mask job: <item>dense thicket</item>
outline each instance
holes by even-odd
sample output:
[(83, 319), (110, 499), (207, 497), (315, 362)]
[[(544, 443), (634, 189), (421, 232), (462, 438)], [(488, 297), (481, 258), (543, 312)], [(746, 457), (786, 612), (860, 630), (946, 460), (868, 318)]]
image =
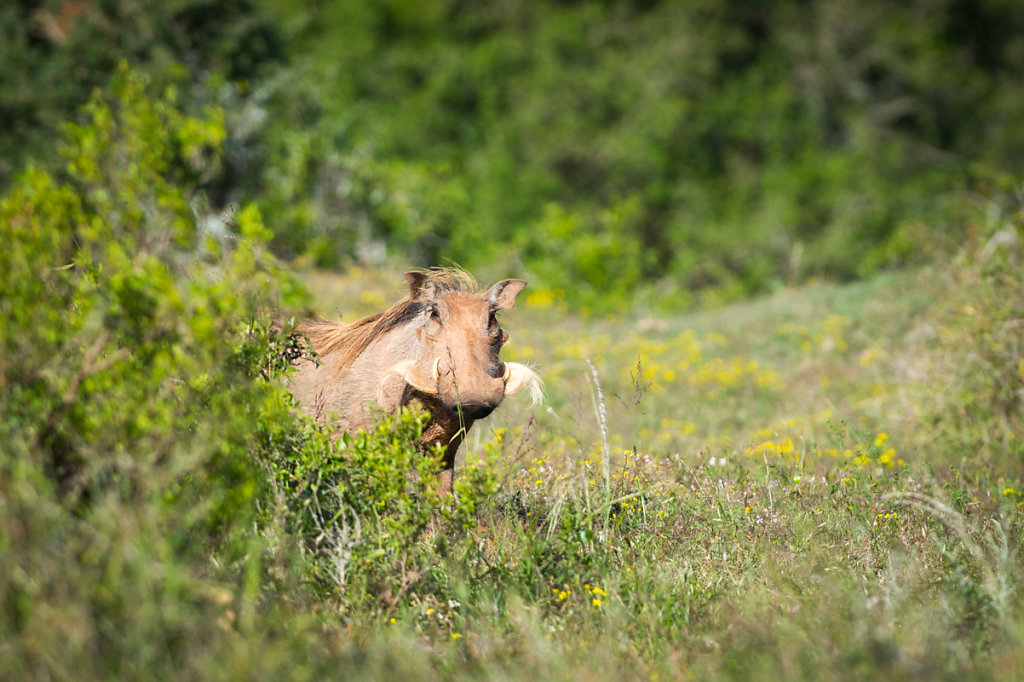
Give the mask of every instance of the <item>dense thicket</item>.
[[(343, 3), (310, 14), (302, 39), (329, 113), (340, 162), (319, 167), (321, 201), (303, 191), (288, 200), (313, 199), (308, 224), (298, 220), (289, 245), (295, 251), (323, 236), (331, 247), (319, 257), (326, 263), (352, 257), (355, 239), (376, 239), (427, 263), (445, 255), (473, 264), (516, 261), (551, 285), (594, 299), (661, 279), (665, 290), (712, 288), (739, 295), (796, 276), (854, 277), (961, 236), (953, 206), (960, 192), (984, 186), (1013, 170), (1024, 141), (1015, 112), (1021, 112), (1024, 11), (1015, 3), (714, 2), (589, 4), (531, 3), (434, 3), (429, 10), (405, 3)], [(319, 161), (321, 145), (310, 145), (307, 162)]]
[[(179, 664), (187, 677), (189, 640), (218, 641), (217, 619), (234, 600), (240, 574), (260, 569), (260, 548), (252, 533), (257, 501), (269, 482), (256, 456), (261, 433), (294, 424), (281, 389), (264, 380), (275, 368), (263, 307), (294, 300), (295, 284), (275, 266), (265, 247), (267, 233), (252, 207), (219, 219), (196, 214), (191, 203), (203, 178), (218, 166), (224, 135), (223, 118), (216, 110), (194, 118), (177, 109), (175, 89), (147, 88), (141, 79), (122, 69), (105, 95), (93, 97), (76, 125), (66, 126), (61, 136), (61, 172), (29, 167), (0, 202), (0, 317), (0, 544), (0, 678), (147, 676)], [(186, 625), (202, 612), (206, 626)]]
[(27, 156), (47, 156), (52, 129), (123, 56), (154, 73), (184, 63), (191, 85), (186, 108), (216, 101), (229, 109), (225, 173), (210, 190), (216, 202), (258, 198), (283, 256), (305, 255), (328, 267), (393, 258), (428, 265), (448, 257), (474, 269), (515, 269), (586, 304), (607, 305), (644, 286), (681, 303), (697, 290), (731, 298), (810, 276), (851, 279), (970, 237), (957, 206), (964, 195), (1012, 186), (1024, 146), (1024, 71), (1024, 6), (1010, 0), (847, 1), (570, 3), (540, 2), (233, 2), (178, 1), (171, 3), (82, 2), (16, 3), (3, 9), (4, 67), (0, 89), (0, 149), (10, 161), (3, 178)]

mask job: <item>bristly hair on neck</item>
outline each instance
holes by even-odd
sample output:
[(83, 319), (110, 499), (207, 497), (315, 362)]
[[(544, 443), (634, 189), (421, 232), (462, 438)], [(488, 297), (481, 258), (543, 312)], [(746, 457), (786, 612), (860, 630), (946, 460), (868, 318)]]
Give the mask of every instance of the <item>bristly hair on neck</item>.
[[(336, 368), (338, 375), (346, 369), (377, 339), (391, 331), (412, 321), (424, 308), (423, 303), (407, 295), (383, 312), (368, 316), (350, 324), (335, 322), (320, 318), (308, 320), (298, 325), (295, 332), (308, 336), (316, 352), (321, 356), (339, 353)], [(479, 293), (479, 286), (471, 274), (459, 267), (433, 267), (413, 270), (427, 276), (435, 288), (435, 295), (456, 292)]]
[(411, 271), (426, 275), (433, 284), (438, 293), (455, 291), (471, 293), (479, 293), (480, 289), (478, 283), (470, 273), (458, 266), (444, 267), (439, 266), (428, 268), (418, 268)]

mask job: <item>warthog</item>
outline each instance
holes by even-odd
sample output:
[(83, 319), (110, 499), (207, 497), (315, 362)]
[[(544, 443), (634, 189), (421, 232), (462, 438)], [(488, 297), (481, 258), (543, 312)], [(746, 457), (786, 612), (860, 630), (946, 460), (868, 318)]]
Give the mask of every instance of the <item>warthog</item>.
[(489, 415), (507, 395), (528, 389), (535, 403), (542, 397), (539, 378), (528, 366), (499, 360), (499, 351), (508, 338), (495, 317), (498, 311), (511, 308), (527, 282), (517, 279), (501, 280), (482, 293), (469, 273), (457, 269), (439, 268), (405, 273), (410, 293), (385, 311), (346, 325), (319, 319), (303, 322), (296, 331), (309, 337), (318, 361), (300, 360), (289, 386), (304, 412), (341, 434), (373, 426), (375, 419), (374, 405), (390, 411), (416, 400), (431, 413), (421, 441), (424, 446), (439, 444), (445, 448), (441, 481), (442, 488), (450, 493), (456, 452), (472, 423)]

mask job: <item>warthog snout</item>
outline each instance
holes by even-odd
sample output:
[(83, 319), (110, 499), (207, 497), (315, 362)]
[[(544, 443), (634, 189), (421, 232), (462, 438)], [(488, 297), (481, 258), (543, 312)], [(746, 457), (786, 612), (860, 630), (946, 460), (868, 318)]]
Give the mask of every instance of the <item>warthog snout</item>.
[(476, 420), (481, 419), (486, 417), (497, 407), (497, 403), (467, 402), (458, 406), (459, 412), (469, 419)]

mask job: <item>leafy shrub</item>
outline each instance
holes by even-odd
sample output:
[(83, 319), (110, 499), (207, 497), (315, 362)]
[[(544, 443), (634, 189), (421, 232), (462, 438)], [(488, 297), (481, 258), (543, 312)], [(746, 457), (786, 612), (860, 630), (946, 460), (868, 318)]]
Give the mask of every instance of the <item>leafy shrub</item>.
[(337, 443), (321, 430), (300, 424), (272, 435), (264, 446), (289, 532), (303, 539), (306, 548), (316, 557), (314, 572), (325, 594), (334, 592), (341, 610), (359, 606), (375, 608), (394, 603), (409, 586), (419, 558), (416, 548), (427, 532), (441, 501), (434, 473), (439, 472), (441, 452), (436, 457), (422, 456), (417, 447), (427, 415), (404, 410), (383, 420), (375, 429), (352, 436), (347, 434)]
[(685, 6), (663, 2), (612, 4), (542, 2), (511, 6), (440, 1), (425, 10), (405, 2), (294, 2), (238, 0), (217, 4), (199, 0), (15, 3), (0, 8), (0, 57), (9, 66), (0, 76), (0, 187), (31, 157), (53, 163), (52, 139), (59, 123), (109, 76), (119, 58), (160, 79), (178, 73), (186, 112), (213, 101), (225, 108), (224, 172), (203, 181), (214, 202), (259, 201), (277, 254), (336, 269), (397, 259), (404, 267), (454, 260), (476, 270), (516, 271), (551, 289), (561, 288), (576, 306), (611, 311), (652, 299), (666, 308), (726, 302), (811, 278), (849, 280), (953, 250), (965, 235), (957, 204), (972, 192), (1012, 187), (1024, 141), (1016, 124), (1024, 101), (1019, 68), (1024, 11), (1010, 0), (990, 0), (968, 8), (963, 2), (780, 2), (764, 7), (724, 0)]
[(955, 204), (968, 192), (1012, 179), (1024, 140), (1013, 123), (1022, 108), (1019, 57), (1024, 12), (1005, 0), (994, 0), (967, 11), (958, 3), (858, 4), (780, 2), (764, 7), (722, 0), (690, 6), (662, 2), (610, 5), (544, 2), (512, 6), (439, 2), (426, 11), (406, 3), (295, 3), (275, 8), (293, 19), (305, 69), (268, 101), (266, 176), (247, 186), (276, 198), (268, 212), (284, 254), (309, 253), (321, 266), (375, 261), (387, 256), (424, 266), (449, 257), (471, 268), (517, 269), (550, 288), (562, 288), (573, 304), (614, 310), (633, 299), (661, 298), (667, 306), (732, 300), (810, 278), (850, 280), (955, 249), (964, 228)]
[(0, 675), (17, 677), (143, 675), (200, 664), (208, 650), (191, 650), (198, 641), (224, 647), (228, 630), (254, 613), (261, 570), (260, 543), (250, 529), (265, 482), (255, 451), (260, 427), (292, 419), (281, 391), (262, 377), (273, 374), (267, 350), (267, 321), (260, 311), (271, 303), (297, 304), (303, 290), (276, 267), (266, 247), (267, 234), (254, 207), (242, 209), (226, 224), (195, 212), (195, 187), (218, 167), (225, 127), (218, 111), (187, 117), (176, 108), (174, 88), (155, 94), (138, 75), (122, 68), (105, 94), (97, 93), (83, 111), (84, 122), (65, 126), (62, 173), (29, 168), (0, 204), (0, 313), (5, 319), (0, 338), (0, 530), (0, 637), (17, 656), (4, 655)]
[[(130, 60), (135, 69), (163, 79), (177, 72), (179, 86), (209, 99), (223, 96), (224, 83), (253, 80), (283, 58), (284, 38), (276, 23), (251, 0), (231, 0), (215, 4), (199, 0), (182, 0), (169, 3), (149, 0), (116, 0), (100, 3), (56, 2), (37, 3), (17, 0), (0, 7), (0, 58), (6, 66), (0, 75), (0, 187), (6, 187), (28, 159), (52, 163), (57, 157), (53, 142), (61, 123), (87, 102), (93, 88), (104, 86), (122, 60)], [(181, 107), (190, 108), (193, 102), (178, 102)]]

